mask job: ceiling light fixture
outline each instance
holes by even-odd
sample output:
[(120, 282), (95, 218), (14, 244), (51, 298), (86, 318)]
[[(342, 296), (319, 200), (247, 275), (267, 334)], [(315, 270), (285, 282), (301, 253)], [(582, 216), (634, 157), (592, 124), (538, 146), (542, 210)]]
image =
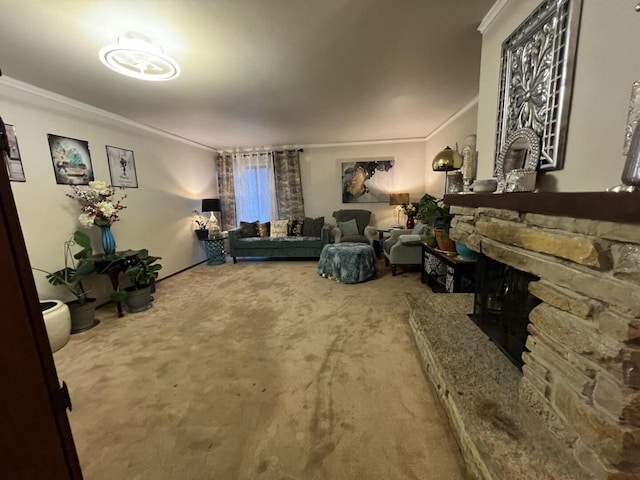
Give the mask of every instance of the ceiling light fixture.
[(120, 74), (147, 81), (164, 81), (174, 79), (180, 75), (180, 67), (176, 61), (164, 53), (161, 47), (153, 44), (149, 38), (136, 32), (127, 32), (124, 37), (119, 37), (117, 44), (105, 46), (99, 52), (99, 57), (104, 65)]

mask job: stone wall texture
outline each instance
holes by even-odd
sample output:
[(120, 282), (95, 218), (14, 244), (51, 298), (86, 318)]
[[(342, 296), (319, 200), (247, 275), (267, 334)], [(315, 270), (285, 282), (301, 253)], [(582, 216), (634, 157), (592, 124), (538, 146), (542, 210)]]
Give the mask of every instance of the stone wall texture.
[(503, 263), (538, 276), (540, 280), (530, 284), (529, 291), (543, 302), (531, 312), (519, 399), (540, 416), (554, 435), (561, 441), (583, 469), (597, 479), (617, 480), (640, 479), (640, 226), (482, 208), (451, 207), (454, 214), (450, 236), (470, 248)]

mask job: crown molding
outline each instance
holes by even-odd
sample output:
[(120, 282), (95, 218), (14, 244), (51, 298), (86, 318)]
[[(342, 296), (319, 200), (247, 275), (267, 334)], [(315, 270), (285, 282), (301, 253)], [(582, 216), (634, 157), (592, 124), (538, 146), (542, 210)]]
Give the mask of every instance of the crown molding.
[(216, 149), (159, 129), (141, 123), (99, 108), (41, 88), (20, 81), (3, 75), (0, 78), (0, 84), (63, 104), (99, 116), (167, 138), (188, 145), (211, 152), (217, 152)]
[(489, 28), (499, 14), (509, 2), (509, 0), (497, 0), (491, 8), (487, 13), (478, 27), (478, 31), (482, 34)]
[(477, 94), (474, 98), (457, 112), (450, 117), (443, 123), (440, 125), (427, 136), (422, 141), (428, 141), (436, 135), (445, 128), (451, 124), (455, 121), (461, 116), (476, 105), (478, 104), (479, 98)]
[(326, 143), (320, 144), (305, 144), (297, 146), (299, 148), (326, 148), (333, 147), (356, 146), (376, 145), (381, 144), (411, 143), (418, 142), (423, 142), (426, 140), (422, 137), (415, 138), (398, 139), (376, 140), (361, 141), (345, 142)]

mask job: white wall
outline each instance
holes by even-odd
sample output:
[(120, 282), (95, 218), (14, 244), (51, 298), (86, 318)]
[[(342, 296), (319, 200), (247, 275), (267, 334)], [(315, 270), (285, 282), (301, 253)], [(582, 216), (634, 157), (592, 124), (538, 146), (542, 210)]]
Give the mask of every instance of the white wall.
[[(11, 183), (30, 260), (32, 266), (52, 271), (63, 267), (63, 244), (80, 226), (78, 220), (79, 210), (77, 202), (64, 195), (72, 190), (68, 186), (56, 184), (47, 138), (50, 133), (88, 141), (96, 180), (110, 181), (105, 144), (133, 150), (139, 185), (138, 189), (126, 189), (126, 209), (121, 212), (121, 220), (111, 227), (119, 250), (146, 248), (153, 254), (163, 257), (161, 278), (202, 261), (206, 257), (202, 247), (196, 240), (190, 215), (194, 208), (200, 208), (200, 199), (216, 196), (214, 155), (212, 151), (185, 144), (102, 116), (6, 85), (0, 85), (0, 114), (5, 122), (15, 126), (27, 183)], [(40, 297), (69, 299), (62, 288), (50, 286), (41, 273), (33, 272)], [(101, 252), (98, 227), (93, 227), (85, 231), (92, 236), (94, 251)], [(94, 288), (100, 300), (106, 300), (106, 279), (100, 279)]]
[(332, 216), (332, 212), (339, 209), (365, 209), (373, 212), (372, 225), (384, 228), (396, 223), (394, 208), (385, 203), (361, 203), (343, 204), (341, 190), (341, 161), (347, 159), (358, 159), (391, 156), (395, 158), (394, 173), (394, 190), (398, 193), (410, 193), (411, 201), (417, 201), (424, 193), (425, 159), (425, 142), (408, 142), (406, 143), (386, 143), (366, 145), (306, 148), (300, 156), (302, 184), (306, 215), (312, 217), (325, 216), (325, 222), (335, 225), (335, 220)]
[[(580, 30), (564, 170), (545, 173), (540, 188), (547, 191), (603, 191), (606, 187), (619, 184), (625, 159), (622, 152), (628, 105), (632, 83), (640, 78), (640, 14), (633, 12), (638, 0), (584, 0)], [(478, 127), (478, 178), (491, 178), (493, 167), (501, 43), (539, 4), (539, 0), (511, 0), (483, 36), (479, 94)]]
[(445, 172), (434, 172), (432, 169), (432, 162), (437, 153), (449, 146), (456, 149), (456, 142), (458, 145), (458, 150), (462, 152), (463, 142), (469, 135), (476, 134), (478, 109), (477, 102), (467, 110), (434, 134), (429, 136), (425, 146), (425, 156), (426, 160), (425, 173), (425, 192), (440, 198), (444, 195), (445, 179)]

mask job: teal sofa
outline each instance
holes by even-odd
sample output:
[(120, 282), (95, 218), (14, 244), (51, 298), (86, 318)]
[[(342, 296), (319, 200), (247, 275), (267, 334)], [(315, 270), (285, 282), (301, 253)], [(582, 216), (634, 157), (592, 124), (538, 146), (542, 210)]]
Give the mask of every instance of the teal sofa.
[(322, 228), (320, 237), (298, 237), (294, 236), (280, 237), (240, 237), (238, 229), (228, 231), (229, 247), (229, 254), (233, 259), (234, 263), (237, 263), (237, 257), (263, 257), (286, 258), (319, 258), (323, 247), (329, 243), (330, 233), (331, 228), (328, 224), (324, 224)]

